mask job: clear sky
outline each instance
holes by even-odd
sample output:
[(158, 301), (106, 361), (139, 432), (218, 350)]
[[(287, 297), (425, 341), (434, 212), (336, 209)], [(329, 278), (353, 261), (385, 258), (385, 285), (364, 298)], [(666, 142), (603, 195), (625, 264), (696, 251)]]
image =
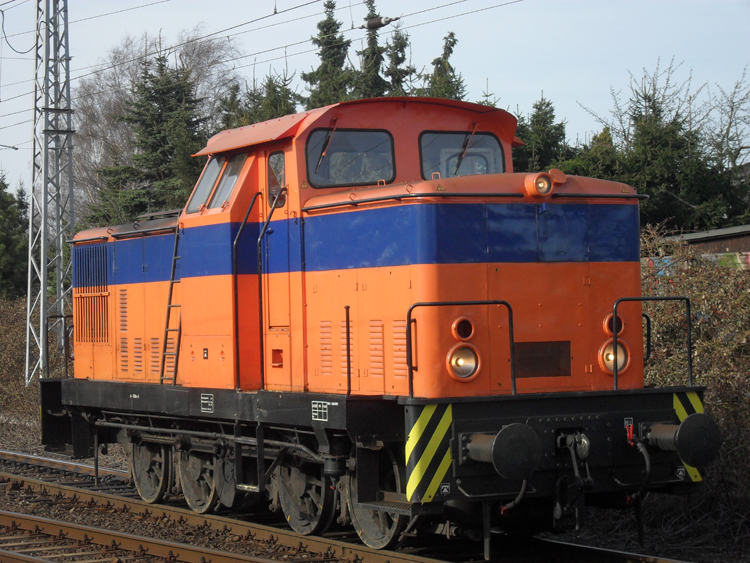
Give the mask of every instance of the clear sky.
[[(676, 78), (687, 79), (692, 71), (693, 85), (721, 86), (729, 90), (750, 62), (750, 0), (428, 0), (376, 0), (381, 15), (400, 16), (412, 43), (412, 64), (423, 69), (440, 53), (444, 35), (453, 30), (459, 41), (451, 62), (464, 77), (471, 102), (479, 99), (488, 87), (503, 108), (527, 113), (542, 93), (553, 102), (558, 118), (566, 120), (568, 138), (573, 142), (584, 139), (601, 128), (581, 104), (604, 116), (612, 108), (611, 89), (626, 91), (630, 72), (639, 78), (644, 68), (652, 72), (660, 59), (663, 68), (673, 59), (681, 65)], [(317, 64), (315, 52), (296, 54), (313, 48), (309, 40), (323, 14), (323, 1), (302, 0), (69, 0), (71, 65), (73, 82), (127, 34), (138, 37), (144, 33), (162, 35), (165, 46), (176, 40), (178, 32), (200, 25), (204, 34), (215, 32), (265, 16), (271, 17), (220, 34), (249, 56), (234, 63), (246, 77), (252, 76), (254, 59), (257, 74), (263, 76), (270, 66), (283, 70), (285, 44), (289, 70), (306, 71)], [(22, 179), (28, 188), (30, 181), (33, 54), (16, 55), (3, 39), (0, 48), (0, 145), (18, 145), (18, 151), (0, 147), (0, 167), (13, 187)], [(0, 0), (8, 42), (22, 52), (33, 46), (36, 0)], [(349, 28), (361, 25), (367, 10), (361, 0), (338, 0), (337, 16), (353, 45), (351, 61), (358, 64), (353, 48), (360, 49), (364, 30)], [(130, 8), (134, 9), (101, 17), (94, 16)], [(297, 91), (305, 93), (301, 82)]]

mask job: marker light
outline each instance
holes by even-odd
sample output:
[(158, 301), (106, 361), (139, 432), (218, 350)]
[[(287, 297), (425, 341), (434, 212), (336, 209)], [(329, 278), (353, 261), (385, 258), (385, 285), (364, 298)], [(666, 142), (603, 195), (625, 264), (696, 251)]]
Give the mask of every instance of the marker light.
[(449, 373), (453, 378), (464, 382), (472, 380), (478, 373), (480, 366), (480, 362), (478, 352), (474, 346), (469, 344), (460, 343), (454, 346), (447, 355), (447, 366)]
[(474, 334), (474, 326), (470, 319), (466, 317), (458, 317), (453, 323), (451, 328), (454, 339), (463, 341), (470, 340)]
[(617, 322), (613, 324), (613, 316), (611, 313), (603, 320), (603, 329), (605, 333), (609, 336), (613, 336), (613, 329), (615, 324), (617, 328), (618, 337), (624, 329), (624, 322), (620, 315), (617, 316)]

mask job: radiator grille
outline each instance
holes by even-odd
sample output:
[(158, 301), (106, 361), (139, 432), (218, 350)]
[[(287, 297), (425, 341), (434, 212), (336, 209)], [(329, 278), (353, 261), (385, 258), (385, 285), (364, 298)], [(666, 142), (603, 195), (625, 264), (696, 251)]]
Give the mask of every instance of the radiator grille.
[(122, 289), (122, 287), (119, 291), (119, 327), (121, 332), (128, 332), (128, 296), (127, 289)]
[(150, 370), (151, 374), (159, 375), (161, 366), (160, 361), (161, 349), (160, 342), (160, 338), (150, 338), (150, 345), (151, 349), (150, 352)]
[(75, 327), (75, 341), (82, 343), (109, 343), (109, 298), (107, 248), (105, 244), (73, 248), (73, 255), (74, 266), (73, 273), (75, 291), (74, 296), (77, 308), (77, 315)]

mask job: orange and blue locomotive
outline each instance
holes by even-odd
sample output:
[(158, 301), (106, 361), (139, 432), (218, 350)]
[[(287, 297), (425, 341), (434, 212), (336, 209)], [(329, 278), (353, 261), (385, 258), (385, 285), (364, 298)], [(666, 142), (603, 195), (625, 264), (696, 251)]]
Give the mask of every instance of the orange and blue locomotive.
[[(155, 503), (180, 487), (190, 508), (204, 512), (247, 496), (269, 499), (299, 534), (321, 533), (334, 521), (353, 525), (364, 543), (377, 549), (394, 545), (406, 529), (452, 535), (501, 528), (563, 529), (579, 523), (584, 505), (619, 506), (648, 492), (685, 490), (701, 479), (698, 469), (716, 455), (720, 439), (717, 425), (703, 413), (703, 389), (692, 385), (666, 389), (644, 388), (644, 364), (650, 345), (650, 319), (644, 342), (639, 246), (639, 194), (627, 185), (551, 172), (512, 174), (516, 119), (504, 110), (469, 103), (423, 98), (390, 98), (346, 102), (224, 132), (213, 137), (199, 154), (210, 157), (185, 208), (130, 224), (79, 232), (73, 241), (75, 378), (42, 380), (43, 440), (49, 449), (68, 447), (77, 456), (90, 455), (100, 444), (123, 442), (132, 457), (132, 477), (142, 498)], [(689, 325), (684, 353), (690, 354)]]

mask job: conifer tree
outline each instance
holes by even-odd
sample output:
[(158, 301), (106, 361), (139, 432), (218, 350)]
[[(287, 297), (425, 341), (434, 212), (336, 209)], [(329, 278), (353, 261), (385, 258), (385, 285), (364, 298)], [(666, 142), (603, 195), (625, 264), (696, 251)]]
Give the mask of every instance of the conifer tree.
[(464, 81), (460, 73), (456, 72), (455, 68), (451, 65), (450, 60), (456, 45), (458, 42), (454, 32), (450, 32), (444, 39), (443, 50), (442, 54), (432, 61), (433, 70), (431, 74), (423, 76), (423, 87), (417, 91), (417, 95), (460, 100), (464, 100), (466, 95), (466, 89)]
[(134, 86), (133, 97), (121, 119), (132, 126), (135, 136), (136, 153), (131, 158), (132, 165), (123, 166), (119, 165), (102, 168), (99, 173), (104, 185), (100, 198), (102, 204), (91, 209), (86, 222), (100, 224), (128, 221), (143, 213), (182, 207), (194, 186), (203, 164), (202, 159), (194, 159), (190, 156), (202, 148), (205, 139), (200, 130), (201, 120), (198, 114), (199, 101), (195, 96), (189, 70), (170, 68), (165, 55), (160, 55), (144, 64), (140, 79)]
[(530, 116), (519, 115), (516, 134), (526, 145), (515, 148), (513, 152), (514, 172), (534, 172), (549, 169), (554, 162), (564, 157), (565, 141), (565, 121), (556, 122), (554, 106), (551, 101), (543, 96), (533, 104), (533, 110)]
[[(357, 74), (354, 89), (354, 98), (370, 98), (383, 96), (388, 90), (389, 84), (381, 75), (381, 71), (384, 61), (384, 55), (386, 48), (379, 45), (377, 29), (367, 29), (367, 46), (361, 51), (356, 51), (362, 62), (362, 68)], [(365, 3), (368, 9), (366, 20), (379, 17), (376, 9), (374, 0), (366, 0)]]
[(342, 23), (337, 21), (334, 16), (336, 5), (335, 0), (326, 0), (324, 7), (326, 17), (317, 24), (318, 35), (312, 38), (312, 43), (319, 48), (320, 63), (318, 68), (307, 73), (301, 73), (302, 80), (306, 82), (310, 95), (306, 103), (308, 110), (339, 102), (350, 98), (355, 75), (354, 70), (345, 67), (348, 50), (352, 41), (345, 39), (340, 31)]
[(10, 193), (4, 174), (0, 170), (0, 298), (12, 298), (25, 295), (27, 287), (27, 272), (26, 268), (28, 255), (28, 206), (26, 200), (26, 194), (22, 188), (15, 194)]
[(389, 96), (406, 96), (411, 89), (408, 84), (416, 74), (416, 69), (410, 64), (406, 64), (407, 58), (406, 52), (409, 47), (409, 37), (407, 33), (401, 30), (399, 23), (394, 31), (389, 42), (387, 43), (385, 53), (388, 60), (388, 65), (383, 74), (390, 81), (387, 92)]

